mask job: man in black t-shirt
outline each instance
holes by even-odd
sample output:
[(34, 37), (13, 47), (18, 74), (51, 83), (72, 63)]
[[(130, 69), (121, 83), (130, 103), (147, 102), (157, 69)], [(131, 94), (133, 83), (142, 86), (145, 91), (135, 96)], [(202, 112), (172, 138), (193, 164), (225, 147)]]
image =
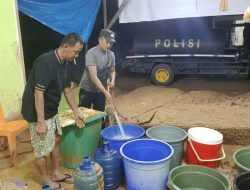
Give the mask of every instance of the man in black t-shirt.
[[(62, 93), (63, 91), (64, 95), (74, 114), (77, 127), (84, 127), (84, 120), (83, 116), (79, 111), (77, 106), (74, 100), (72, 91), (70, 87), (70, 74), (67, 62), (73, 61), (79, 54), (83, 47), (83, 42), (78, 34), (74, 33), (70, 33), (64, 37), (58, 49), (50, 51), (39, 56), (34, 63), (24, 91), (22, 102), (22, 112), (23, 116), (29, 123), (29, 128), (31, 136), (31, 142), (36, 158), (36, 163), (40, 174), (44, 183), (50, 185), (50, 189), (62, 189), (60, 184), (57, 182), (74, 182), (71, 176), (67, 174), (62, 174), (59, 169), (59, 138), (62, 132), (58, 116), (58, 108)], [(48, 175), (46, 160), (46, 157), (51, 153), (52, 163), (52, 174), (51, 179)]]

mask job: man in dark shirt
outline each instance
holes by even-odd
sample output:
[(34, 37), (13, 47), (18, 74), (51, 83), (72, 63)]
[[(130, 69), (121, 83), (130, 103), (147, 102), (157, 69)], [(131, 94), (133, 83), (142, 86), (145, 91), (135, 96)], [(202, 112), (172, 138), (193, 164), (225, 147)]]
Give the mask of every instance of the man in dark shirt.
[[(70, 87), (71, 83), (69, 70), (67, 62), (72, 61), (78, 56), (83, 47), (83, 42), (78, 34), (74, 33), (70, 33), (64, 37), (58, 49), (50, 51), (39, 56), (34, 63), (24, 91), (22, 103), (22, 112), (23, 116), (29, 123), (29, 128), (31, 136), (31, 142), (36, 158), (36, 162), (39, 172), (42, 177), (44, 183), (50, 185), (50, 189), (62, 189), (60, 184), (56, 182), (73, 182), (72, 177), (61, 173), (59, 169), (59, 138), (62, 132), (58, 116), (58, 108), (62, 93), (63, 91), (64, 95), (74, 114), (77, 127), (84, 127), (84, 119), (77, 106), (74, 100), (72, 91)], [(51, 179), (48, 175), (46, 160), (46, 156), (51, 154), (52, 162), (52, 174)]]

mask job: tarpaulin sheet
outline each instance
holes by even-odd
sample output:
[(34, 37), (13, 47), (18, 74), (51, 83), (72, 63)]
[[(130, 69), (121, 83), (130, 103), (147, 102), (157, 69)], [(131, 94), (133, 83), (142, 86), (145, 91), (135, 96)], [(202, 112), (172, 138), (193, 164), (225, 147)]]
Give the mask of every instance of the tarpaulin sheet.
[(70, 32), (76, 32), (82, 37), (85, 42), (87, 42), (89, 38), (92, 31), (93, 27), (100, 6), (101, 0), (18, 0), (18, 7), (20, 11), (52, 29), (60, 33), (65, 35)]
[[(119, 18), (119, 23), (127, 23), (147, 21), (155, 21), (159, 20), (180, 18), (197, 17), (211, 16), (226, 15), (230, 15), (243, 14), (246, 9), (250, 4), (250, 0), (227, 0), (228, 4), (228, 11), (219, 11), (220, 0), (160, 0), (130, 0), (126, 7), (122, 12)], [(124, 0), (119, 0), (119, 7)]]

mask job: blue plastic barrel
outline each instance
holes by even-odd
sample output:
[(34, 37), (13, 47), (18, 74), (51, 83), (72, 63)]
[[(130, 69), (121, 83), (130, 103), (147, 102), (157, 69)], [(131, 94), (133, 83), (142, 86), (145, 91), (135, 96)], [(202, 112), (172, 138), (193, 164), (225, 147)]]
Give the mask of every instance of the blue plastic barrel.
[(171, 158), (174, 152), (172, 147), (167, 143), (163, 141), (152, 139), (138, 139), (127, 142), (121, 148), (120, 152), (122, 156), (124, 164), (125, 174), (126, 180), (127, 190), (166, 190), (167, 181), (169, 170)]
[(116, 125), (109, 127), (106, 128), (101, 131), (101, 135), (103, 139), (105, 139), (109, 140), (109, 146), (112, 150), (113, 149), (117, 150), (118, 153), (120, 153), (120, 147), (125, 143), (131, 140), (142, 138), (144, 136), (145, 132), (144, 128), (137, 125), (131, 125), (123, 124), (122, 126), (124, 130), (126, 137), (127, 138), (123, 138), (118, 125)]
[(116, 150), (112, 149), (109, 148), (109, 142), (108, 140), (104, 140), (103, 142), (103, 146), (96, 151), (94, 157), (94, 161), (98, 163), (103, 169), (104, 179), (104, 189), (107, 190), (114, 190), (120, 186), (121, 184), (121, 164), (118, 152)]

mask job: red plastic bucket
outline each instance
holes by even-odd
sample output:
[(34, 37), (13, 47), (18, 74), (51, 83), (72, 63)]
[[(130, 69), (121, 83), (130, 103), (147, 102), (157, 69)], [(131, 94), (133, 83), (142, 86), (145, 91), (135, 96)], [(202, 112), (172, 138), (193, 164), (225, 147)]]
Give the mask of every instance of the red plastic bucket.
[[(224, 159), (225, 157), (225, 153), (222, 145), (223, 139), (223, 135), (217, 131), (209, 128), (199, 127), (193, 127), (195, 128), (190, 128), (188, 131), (188, 139), (186, 155), (186, 160), (187, 164), (191, 164), (198, 165), (206, 166), (211, 168), (215, 168), (218, 167), (218, 161)], [(220, 157), (220, 152), (222, 152), (222, 154)]]

